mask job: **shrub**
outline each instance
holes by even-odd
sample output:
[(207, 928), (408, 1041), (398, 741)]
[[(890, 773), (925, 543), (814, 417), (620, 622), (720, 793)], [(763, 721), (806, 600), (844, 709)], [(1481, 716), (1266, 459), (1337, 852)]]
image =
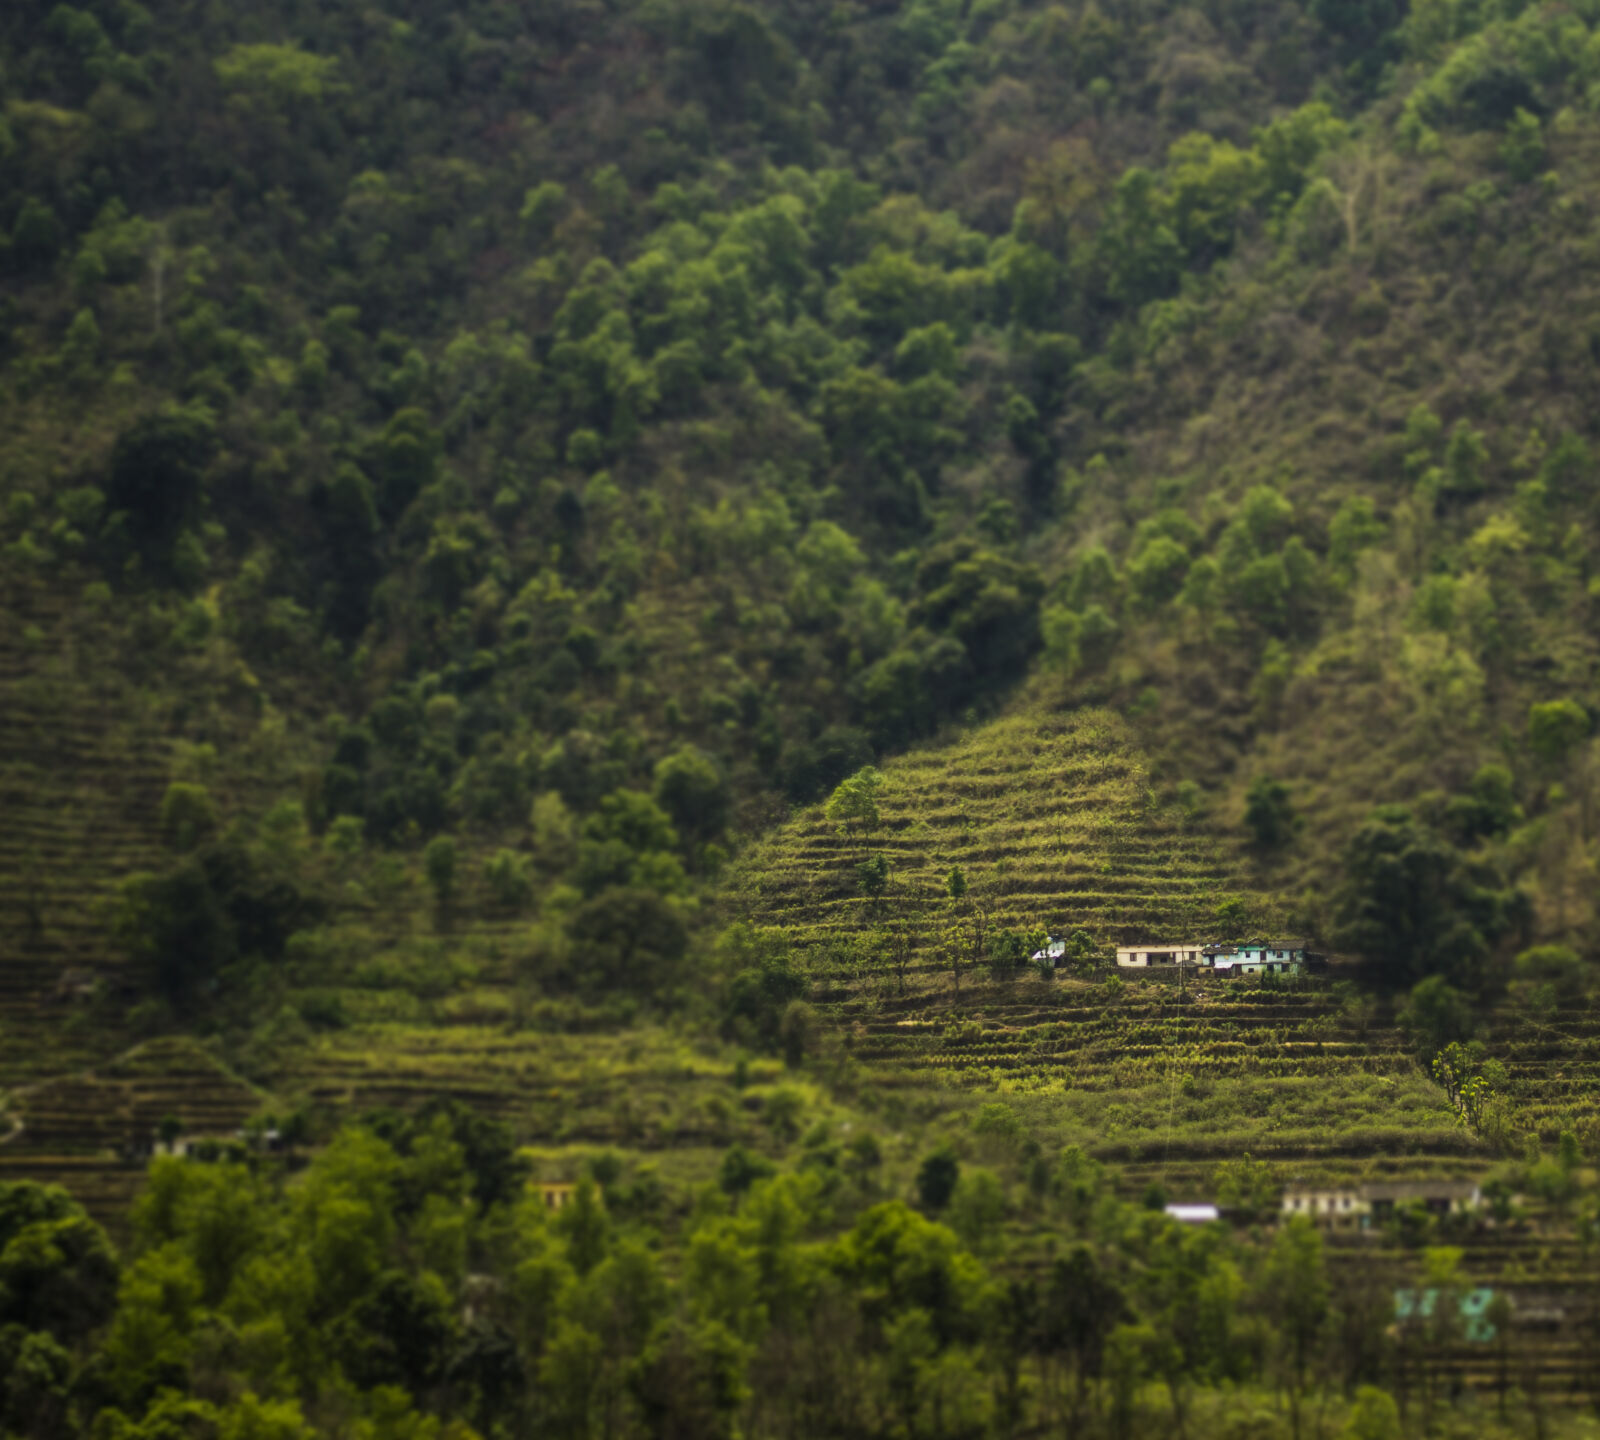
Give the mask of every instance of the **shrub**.
[(160, 809), (160, 820), (162, 832), (168, 843), (180, 851), (190, 851), (215, 828), (216, 816), (209, 794), (204, 786), (185, 782), (175, 782), (166, 789)]
[(693, 746), (685, 746), (660, 761), (655, 768), (654, 798), (671, 819), (679, 834), (690, 840), (710, 841), (723, 831), (728, 813), (729, 797), (726, 780), (712, 758)]
[(917, 1172), (916, 1187), (919, 1202), (924, 1210), (930, 1213), (940, 1213), (948, 1205), (961, 1175), (961, 1166), (955, 1151), (946, 1142), (925, 1156)]
[(499, 907), (511, 911), (518, 911), (526, 907), (532, 898), (532, 884), (530, 874), (530, 861), (526, 855), (502, 847), (484, 864), (484, 880)]
[(1279, 780), (1260, 774), (1252, 783), (1247, 794), (1245, 824), (1255, 848), (1263, 852), (1278, 850), (1288, 844), (1302, 823), (1295, 811), (1286, 786)]

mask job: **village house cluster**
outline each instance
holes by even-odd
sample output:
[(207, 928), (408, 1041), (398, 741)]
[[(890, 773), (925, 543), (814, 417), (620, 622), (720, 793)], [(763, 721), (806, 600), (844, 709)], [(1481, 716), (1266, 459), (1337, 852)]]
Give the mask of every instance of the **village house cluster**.
[[(1399, 1210), (1417, 1208), (1439, 1218), (1478, 1212), (1484, 1200), (1479, 1185), (1471, 1180), (1437, 1179), (1362, 1183), (1348, 1186), (1292, 1184), (1283, 1191), (1279, 1212), (1285, 1220), (1298, 1216), (1325, 1230), (1364, 1231), (1387, 1223)], [(1184, 1223), (1204, 1224), (1224, 1218), (1223, 1208), (1213, 1203), (1189, 1203), (1167, 1204), (1166, 1214)]]
[[(1193, 941), (1148, 941), (1116, 947), (1116, 966), (1121, 971), (1153, 973), (1208, 973), (1223, 977), (1252, 974), (1285, 974), (1318, 973), (1326, 969), (1326, 957), (1310, 950), (1303, 942), (1282, 940), (1229, 943)], [(1036, 962), (1060, 966), (1068, 953), (1067, 941), (1053, 935), (1031, 958)]]
[(1323, 969), (1326, 960), (1299, 942), (1276, 940), (1231, 944), (1196, 942), (1142, 942), (1117, 948), (1116, 961), (1119, 970), (1182, 970), (1205, 971), (1224, 976), (1240, 974), (1294, 974)]

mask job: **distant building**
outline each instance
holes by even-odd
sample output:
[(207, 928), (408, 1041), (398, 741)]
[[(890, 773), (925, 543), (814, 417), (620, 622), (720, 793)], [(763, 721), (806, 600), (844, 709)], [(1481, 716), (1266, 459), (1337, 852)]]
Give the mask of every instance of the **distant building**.
[(1292, 973), (1321, 969), (1325, 961), (1300, 942), (1264, 941), (1228, 945), (1191, 941), (1144, 942), (1117, 947), (1117, 967), (1128, 970), (1209, 970), (1218, 975)]
[(1181, 966), (1197, 968), (1204, 964), (1205, 947), (1197, 942), (1141, 942), (1135, 945), (1117, 947), (1117, 967), (1125, 969), (1165, 968), (1172, 969)]
[(1475, 1182), (1454, 1180), (1376, 1182), (1350, 1187), (1296, 1184), (1284, 1189), (1280, 1213), (1286, 1218), (1301, 1215), (1323, 1229), (1366, 1229), (1392, 1218), (1397, 1207), (1419, 1204), (1436, 1216), (1466, 1213), (1478, 1209), (1483, 1197)]
[(1045, 946), (1031, 955), (1030, 960), (1036, 964), (1048, 963), (1054, 966), (1059, 966), (1067, 951), (1066, 940), (1052, 936), (1047, 938)]
[(1362, 1186), (1362, 1193), (1369, 1204), (1374, 1221), (1381, 1222), (1392, 1216), (1397, 1207), (1419, 1204), (1430, 1213), (1440, 1217), (1475, 1210), (1482, 1204), (1482, 1194), (1476, 1182), (1459, 1180), (1435, 1180), (1374, 1183)]
[(559, 1212), (573, 1201), (578, 1186), (574, 1182), (534, 1182), (530, 1186), (540, 1197), (546, 1209)]
[(1201, 1203), (1175, 1203), (1166, 1205), (1164, 1209), (1167, 1216), (1184, 1224), (1201, 1224), (1213, 1222), (1221, 1218), (1217, 1205)]
[[(1486, 1343), (1496, 1338), (1497, 1328), (1487, 1316), (1495, 1293), (1491, 1288), (1479, 1287), (1459, 1295), (1460, 1337), (1471, 1343)], [(1400, 1289), (1395, 1292), (1395, 1317), (1397, 1324), (1423, 1323), (1431, 1319), (1437, 1310), (1440, 1294), (1436, 1288), (1419, 1289)]]
[(1242, 943), (1238, 945), (1214, 945), (1205, 947), (1206, 962), (1217, 974), (1299, 973), (1316, 967), (1321, 957), (1313, 956), (1303, 944), (1279, 940)]
[(1280, 1208), (1285, 1217), (1304, 1216), (1320, 1227), (1334, 1229), (1363, 1229), (1370, 1219), (1370, 1206), (1357, 1188), (1291, 1186), (1285, 1190)]

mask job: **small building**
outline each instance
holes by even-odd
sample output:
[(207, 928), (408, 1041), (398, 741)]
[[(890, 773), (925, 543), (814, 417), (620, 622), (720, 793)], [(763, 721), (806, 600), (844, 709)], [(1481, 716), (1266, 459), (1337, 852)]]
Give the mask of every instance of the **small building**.
[(1381, 1223), (1393, 1216), (1397, 1208), (1420, 1205), (1431, 1214), (1440, 1217), (1474, 1211), (1482, 1205), (1482, 1193), (1476, 1182), (1460, 1180), (1378, 1182), (1363, 1186), (1361, 1192), (1369, 1206), (1373, 1222)]
[[(1488, 1343), (1496, 1338), (1497, 1328), (1488, 1315), (1495, 1291), (1486, 1287), (1478, 1287), (1460, 1294), (1458, 1311), (1461, 1337), (1470, 1343)], [(1440, 1291), (1432, 1288), (1420, 1289), (1401, 1289), (1394, 1292), (1396, 1325), (1423, 1324), (1432, 1319), (1438, 1308)]]
[(546, 1209), (555, 1212), (562, 1210), (573, 1201), (577, 1188), (576, 1182), (534, 1182), (529, 1186), (540, 1198)]
[(1281, 1203), (1281, 1212), (1286, 1219), (1302, 1215), (1320, 1228), (1337, 1229), (1364, 1229), (1370, 1218), (1371, 1208), (1359, 1189), (1321, 1186), (1294, 1185), (1285, 1189)]
[(1280, 940), (1247, 942), (1236, 945), (1209, 945), (1204, 948), (1207, 964), (1219, 975), (1299, 973), (1314, 966), (1319, 957), (1313, 957), (1303, 944)]
[(1313, 953), (1303, 943), (1280, 940), (1227, 944), (1190, 940), (1186, 941), (1141, 942), (1117, 947), (1117, 967), (1126, 970), (1207, 970), (1224, 977), (1240, 974), (1287, 974), (1319, 970), (1325, 967), (1324, 957)]
[(1059, 966), (1066, 955), (1067, 945), (1065, 940), (1051, 935), (1046, 940), (1045, 946), (1031, 955), (1030, 960), (1037, 965), (1047, 963), (1053, 966)]
[(1220, 1218), (1220, 1210), (1215, 1204), (1199, 1203), (1169, 1203), (1164, 1208), (1164, 1213), (1170, 1218), (1184, 1224), (1204, 1224), (1216, 1221)]
[(1478, 1186), (1472, 1181), (1437, 1180), (1421, 1181), (1376, 1182), (1352, 1186), (1293, 1184), (1284, 1190), (1279, 1211), (1285, 1219), (1298, 1215), (1305, 1217), (1320, 1228), (1365, 1230), (1391, 1219), (1398, 1207), (1420, 1204), (1432, 1214), (1440, 1216), (1465, 1213), (1477, 1209), (1482, 1199)]
[(1116, 948), (1117, 966), (1122, 969), (1174, 969), (1180, 966), (1199, 968), (1205, 964), (1205, 946), (1199, 942), (1145, 942)]

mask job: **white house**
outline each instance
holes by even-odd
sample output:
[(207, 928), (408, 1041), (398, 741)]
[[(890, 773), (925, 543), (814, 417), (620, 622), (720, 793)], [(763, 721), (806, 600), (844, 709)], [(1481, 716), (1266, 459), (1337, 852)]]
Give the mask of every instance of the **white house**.
[(1204, 1224), (1217, 1221), (1220, 1217), (1220, 1210), (1215, 1204), (1205, 1203), (1169, 1203), (1164, 1208), (1164, 1213), (1170, 1218), (1184, 1224)]
[(1481, 1191), (1473, 1181), (1446, 1180), (1374, 1182), (1352, 1187), (1301, 1184), (1288, 1186), (1282, 1195), (1281, 1212), (1285, 1218), (1302, 1215), (1321, 1228), (1364, 1230), (1391, 1217), (1399, 1206), (1420, 1205), (1436, 1216), (1474, 1212), (1482, 1203)]
[(1319, 1227), (1335, 1229), (1365, 1228), (1371, 1213), (1371, 1205), (1359, 1188), (1295, 1185), (1286, 1189), (1282, 1197), (1281, 1210), (1284, 1217), (1303, 1216)]
[(1134, 945), (1117, 947), (1117, 964), (1119, 968), (1170, 968), (1180, 965), (1205, 965), (1205, 946), (1199, 942), (1141, 942)]

